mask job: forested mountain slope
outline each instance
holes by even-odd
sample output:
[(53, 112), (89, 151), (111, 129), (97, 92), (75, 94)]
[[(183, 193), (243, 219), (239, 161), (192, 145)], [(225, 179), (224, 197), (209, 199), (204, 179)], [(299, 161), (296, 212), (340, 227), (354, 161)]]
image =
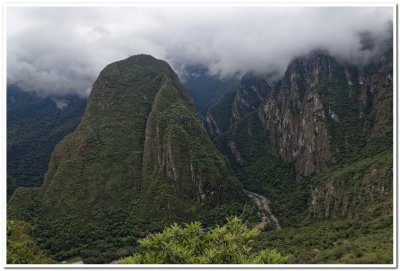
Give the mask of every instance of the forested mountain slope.
[(43, 176), (47, 169), (51, 154), (55, 146), (66, 135), (74, 130), (78, 124), (86, 106), (86, 100), (75, 96), (46, 97), (46, 98), (39, 97), (34, 94), (24, 91), (14, 86), (7, 86), (7, 175), (15, 179), (17, 186), (40, 186), (43, 182)]
[[(31, 222), (35, 229), (34, 235), (41, 248), (58, 260), (77, 255), (83, 256), (86, 262), (101, 262), (109, 260), (129, 252), (135, 244), (134, 240), (138, 237), (161, 228), (174, 222), (187, 222), (200, 219), (207, 225), (212, 225), (224, 220), (228, 214), (240, 214), (247, 199), (238, 180), (232, 173), (228, 160), (221, 155), (211, 142), (196, 113), (187, 93), (167, 63), (147, 55), (138, 55), (108, 65), (100, 74), (94, 85), (88, 100), (86, 111), (77, 128), (57, 145), (52, 155), (43, 186), (34, 189), (18, 188), (8, 204), (8, 217)], [(110, 252), (110, 244), (114, 251)]]

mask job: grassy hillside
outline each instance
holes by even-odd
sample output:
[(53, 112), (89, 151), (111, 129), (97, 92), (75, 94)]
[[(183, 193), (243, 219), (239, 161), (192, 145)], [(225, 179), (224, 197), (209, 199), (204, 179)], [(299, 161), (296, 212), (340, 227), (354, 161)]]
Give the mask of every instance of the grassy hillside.
[(263, 232), (258, 242), (258, 246), (263, 247), (265, 246), (274, 247), (284, 255), (289, 255), (289, 263), (302, 264), (306, 263), (311, 264), (390, 264), (393, 260), (393, 217), (389, 215), (381, 217), (361, 220), (357, 219), (328, 219), (316, 222), (300, 227), (287, 227), (278, 232)]

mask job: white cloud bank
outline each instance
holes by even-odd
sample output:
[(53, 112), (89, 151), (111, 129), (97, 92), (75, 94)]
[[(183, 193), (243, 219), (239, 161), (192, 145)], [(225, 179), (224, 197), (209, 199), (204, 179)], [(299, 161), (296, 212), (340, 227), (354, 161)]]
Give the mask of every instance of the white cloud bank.
[[(177, 70), (184, 65), (202, 65), (208, 67), (210, 73), (222, 76), (244, 73), (249, 70), (261, 72), (283, 71), (293, 58), (316, 49), (325, 49), (335, 56), (354, 63), (364, 63), (379, 52), (381, 42), (389, 37), (393, 12), (392, 7), (289, 7), (285, 8), (269, 7), (228, 8), (204, 7), (159, 7), (155, 8), (125, 7), (115, 8), (101, 7), (10, 7), (7, 10), (7, 71), (8, 83), (15, 84), (28, 91), (36, 91), (43, 95), (53, 95), (76, 94), (83, 96), (87, 95), (92, 84), (103, 67), (110, 63), (140, 53), (150, 54), (155, 57), (167, 60)], [(372, 38), (374, 47), (364, 51), (359, 37)]]

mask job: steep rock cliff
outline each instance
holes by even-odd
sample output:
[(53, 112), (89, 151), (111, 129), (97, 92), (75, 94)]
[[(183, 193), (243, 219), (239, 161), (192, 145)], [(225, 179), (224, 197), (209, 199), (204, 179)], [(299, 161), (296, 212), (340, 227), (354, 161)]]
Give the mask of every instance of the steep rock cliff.
[[(392, 49), (387, 49), (380, 57), (371, 61), (368, 65), (360, 67), (339, 61), (322, 50), (294, 59), (288, 67), (283, 77), (268, 86), (264, 84), (261, 98), (254, 94), (253, 90), (261, 87), (262, 77), (254, 78), (250, 82), (248, 77), (243, 79), (247, 84), (241, 83), (242, 89), (238, 89), (234, 98), (221, 100), (209, 109), (206, 126), (216, 145), (231, 161), (247, 189), (257, 191), (275, 200), (278, 219), (285, 224), (298, 223), (306, 217), (317, 219), (336, 217), (354, 218), (366, 213), (372, 208), (377, 213), (382, 212), (390, 215), (391, 209), (392, 161), (391, 156), (393, 128), (393, 110)], [(284, 219), (288, 213), (294, 216), (288, 220)], [(285, 180), (280, 176), (290, 176), (291, 180)], [(295, 177), (290, 173), (293, 166), (295, 170)], [(300, 186), (292, 192), (289, 187)], [(272, 169), (269, 164), (280, 165)], [(378, 168), (375, 164), (385, 163)], [(281, 166), (279, 159), (287, 167)], [(281, 174), (276, 174), (278, 167)]]
[(236, 92), (235, 98), (233, 102), (232, 115), (234, 119), (239, 119), (245, 116), (249, 113), (257, 109), (264, 100), (267, 93), (271, 91), (275, 83), (272, 81), (273, 75), (266, 76), (262, 76), (251, 73), (246, 73), (242, 78), (238, 89)]
[(303, 175), (308, 175), (313, 172), (322, 167), (333, 158), (330, 150), (328, 132), (326, 125), (326, 114), (321, 99), (320, 94), (316, 91), (316, 87), (324, 80), (336, 81), (339, 80), (335, 70), (339, 69), (337, 64), (333, 59), (324, 55), (317, 54), (309, 58), (300, 58), (293, 61), (289, 66), (279, 87), (274, 94), (267, 97), (259, 112), (260, 117), (269, 133), (269, 139), (274, 152), (280, 156), (284, 161), (295, 164), (297, 172)]
[(258, 116), (264, 128), (267, 139), (265, 143), (272, 153), (287, 163), (294, 164), (298, 177), (310, 175), (323, 169), (332, 164), (349, 159), (360, 152), (373, 140), (386, 140), (391, 133), (392, 127), (392, 70), (391, 49), (387, 51), (381, 58), (362, 68), (348, 64), (339, 62), (324, 51), (315, 51), (308, 55), (294, 59), (290, 64), (281, 80), (267, 80), (263, 77), (246, 75), (242, 80), (233, 100), (222, 99), (208, 110), (206, 121), (206, 126), (211, 136), (217, 138), (225, 134), (226, 144), (231, 150), (235, 157), (239, 157), (241, 149), (236, 147), (237, 143), (232, 137), (235, 132), (235, 127), (247, 114), (257, 111)]
[(324, 171), (312, 177), (311, 196), (309, 211), (311, 219), (321, 218), (340, 217), (351, 218), (373, 218), (385, 215), (392, 215), (393, 160), (391, 152), (384, 152), (371, 157), (347, 164), (341, 167)]

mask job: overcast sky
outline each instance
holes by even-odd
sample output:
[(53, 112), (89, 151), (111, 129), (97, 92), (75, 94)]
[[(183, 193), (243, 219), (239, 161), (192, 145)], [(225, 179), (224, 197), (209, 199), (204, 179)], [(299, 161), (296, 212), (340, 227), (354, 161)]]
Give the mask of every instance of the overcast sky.
[[(388, 31), (392, 17), (392, 8), (339, 7), (298, 7), (278, 8), (274, 7), (238, 8), (195, 7), (191, 8), (165, 7), (150, 8), (128, 7), (115, 8), (103, 7), (11, 7), (7, 9), (7, 75), (9, 84), (15, 84), (28, 91), (37, 91), (44, 95), (78, 94), (86, 97), (92, 84), (104, 66), (110, 63), (140, 53), (150, 54), (169, 62), (180, 75), (185, 65), (202, 65), (208, 68), (211, 74), (226, 76), (243, 73), (250, 70), (265, 73), (277, 71), (282, 73), (292, 58), (317, 49), (326, 49), (333, 55), (345, 61), (361, 64), (369, 60), (372, 55), (379, 54), (379, 43), (388, 37)], [(375, 46), (370, 50), (361, 50), (360, 38), (367, 30), (375, 41)]]

